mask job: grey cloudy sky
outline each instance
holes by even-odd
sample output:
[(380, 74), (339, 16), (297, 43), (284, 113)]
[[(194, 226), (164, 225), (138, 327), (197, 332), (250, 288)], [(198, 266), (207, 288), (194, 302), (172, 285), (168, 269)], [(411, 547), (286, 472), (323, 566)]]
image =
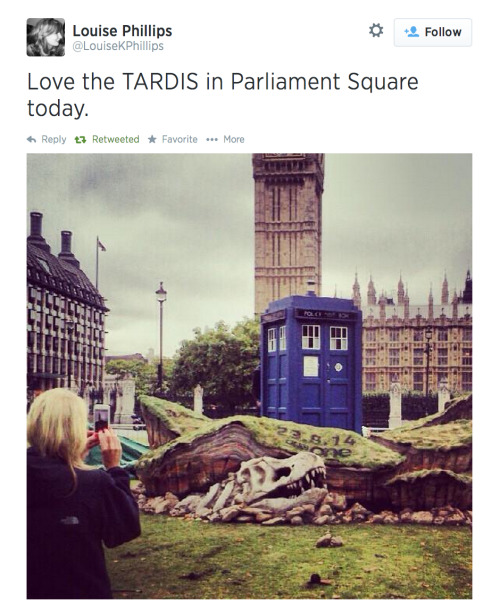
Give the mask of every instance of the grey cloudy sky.
[[(73, 250), (90, 279), (95, 282), (95, 253), (96, 235), (108, 249), (99, 256), (99, 288), (111, 310), (107, 320), (107, 354), (145, 353), (150, 347), (159, 352), (158, 307), (154, 293), (162, 280), (168, 292), (164, 321), (164, 354), (173, 354), (181, 340), (192, 337), (192, 328), (211, 326), (220, 319), (232, 323), (253, 314), (253, 273), (254, 257), (252, 164), (250, 155), (28, 155), (28, 211), (43, 212), (43, 233), (56, 255), (60, 250), (60, 230), (73, 231)], [(370, 273), (378, 293), (392, 294), (402, 273), (412, 304), (426, 303), (431, 283), (436, 302), (440, 296), (442, 279), (446, 270), (451, 292), (463, 289), (466, 271), (472, 264), (472, 172), (470, 155), (327, 155), (323, 203), (323, 295), (350, 298), (356, 269), (364, 300)]]

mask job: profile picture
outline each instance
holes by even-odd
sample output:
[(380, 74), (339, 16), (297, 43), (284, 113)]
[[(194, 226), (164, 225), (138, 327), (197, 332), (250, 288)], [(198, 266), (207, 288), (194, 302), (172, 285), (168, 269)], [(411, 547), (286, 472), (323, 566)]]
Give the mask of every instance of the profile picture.
[(65, 56), (65, 20), (57, 18), (29, 18), (27, 21), (27, 55), (40, 57), (51, 56)]

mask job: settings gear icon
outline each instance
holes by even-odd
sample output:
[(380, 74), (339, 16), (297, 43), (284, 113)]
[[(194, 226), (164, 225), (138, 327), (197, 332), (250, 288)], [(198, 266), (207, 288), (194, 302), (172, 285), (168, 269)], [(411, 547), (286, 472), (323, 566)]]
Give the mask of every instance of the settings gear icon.
[(373, 23), (373, 24), (369, 29), (369, 33), (374, 37), (380, 37), (383, 32), (383, 28), (380, 24), (380, 23), (377, 24)]

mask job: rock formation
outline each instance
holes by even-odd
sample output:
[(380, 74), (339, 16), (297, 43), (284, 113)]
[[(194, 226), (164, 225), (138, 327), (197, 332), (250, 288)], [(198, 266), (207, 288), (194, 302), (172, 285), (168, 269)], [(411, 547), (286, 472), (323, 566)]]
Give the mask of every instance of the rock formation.
[[(212, 510), (221, 494), (233, 495), (236, 473), (245, 462), (263, 465), (275, 459), (284, 460), (306, 451), (324, 461), (326, 488), (335, 497), (345, 498), (346, 507), (358, 503), (374, 511), (381, 510), (400, 511), (405, 508), (422, 511), (451, 505), (461, 510), (472, 508), (471, 485), (472, 421), (466, 417), (472, 413), (472, 397), (453, 401), (445, 412), (366, 439), (348, 430), (316, 427), (266, 418), (239, 416), (218, 420), (211, 420), (173, 403), (148, 397), (140, 399), (152, 450), (137, 461), (137, 475), (144, 484), (146, 496), (163, 496), (169, 493), (190, 504), (189, 497), (205, 497), (212, 490), (213, 498), (206, 502), (204, 508)], [(233, 508), (227, 513), (249, 520), (250, 516), (225, 504), (223, 508)], [(236, 506), (249, 508), (244, 501)], [(315, 517), (330, 517), (334, 515), (322, 514)], [(283, 519), (283, 514), (272, 518)]]
[(419, 510), (423, 510), (450, 505), (466, 509), (472, 508), (472, 396), (452, 400), (445, 411), (380, 434), (372, 435), (371, 439), (403, 455), (406, 459), (397, 466), (393, 475), (384, 482), (384, 487), (389, 493), (392, 506), (403, 507), (408, 506)]

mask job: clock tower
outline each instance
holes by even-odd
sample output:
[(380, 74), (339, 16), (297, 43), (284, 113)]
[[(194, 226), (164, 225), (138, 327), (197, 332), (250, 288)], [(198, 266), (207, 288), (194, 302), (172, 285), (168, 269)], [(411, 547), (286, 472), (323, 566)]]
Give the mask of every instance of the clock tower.
[(317, 295), (321, 294), (321, 221), (324, 172), (324, 154), (275, 153), (275, 154), (253, 154), (253, 175), (255, 183), (255, 312), (260, 315), (267, 309), (270, 302), (291, 295), (304, 295), (310, 288), (307, 283), (312, 281)]

